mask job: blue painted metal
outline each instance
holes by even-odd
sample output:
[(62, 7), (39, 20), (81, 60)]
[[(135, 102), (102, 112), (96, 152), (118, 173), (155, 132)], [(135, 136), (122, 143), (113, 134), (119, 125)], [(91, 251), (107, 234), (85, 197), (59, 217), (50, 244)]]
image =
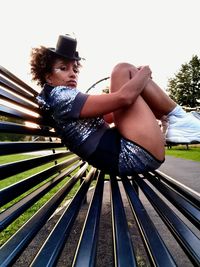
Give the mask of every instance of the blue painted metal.
[(186, 216), (188, 220), (190, 220), (199, 230), (200, 228), (200, 208), (198, 208), (191, 203), (191, 202), (184, 198), (185, 197), (180, 195), (182, 194), (176, 192), (173, 188), (170, 188), (163, 183), (158, 181), (159, 180), (152, 176), (150, 178), (148, 174), (149, 180), (165, 197), (176, 207)]
[(102, 202), (103, 193), (104, 181), (104, 174), (102, 173), (98, 176), (98, 180), (88, 212), (85, 223), (84, 228), (82, 232), (81, 237), (74, 259), (72, 266), (75, 267), (90, 267), (95, 266), (95, 262), (97, 247), (98, 238), (99, 226), (100, 217)]
[(90, 184), (90, 183), (94, 176), (94, 169), (91, 169), (86, 178), (83, 182), (77, 193), (75, 195), (69, 205), (66, 209), (48, 238), (41, 249), (36, 256), (34, 260), (31, 265), (33, 267), (39, 267), (44, 266), (46, 267), (55, 266), (56, 263), (68, 237), (71, 229), (78, 213), (80, 209), (80, 207), (84, 199)]
[(137, 266), (136, 261), (135, 254), (133, 248), (131, 239), (129, 231), (126, 217), (120, 192), (118, 184), (115, 176), (111, 176), (111, 195), (112, 213), (112, 217), (114, 245), (114, 258), (115, 266), (122, 267), (130, 266), (132, 267)]
[(145, 240), (144, 243), (146, 247), (146, 250), (149, 256), (150, 262), (151, 262), (153, 266), (166, 267), (172, 267), (177, 266), (163, 241), (160, 236), (157, 230), (140, 200), (136, 192), (132, 186), (131, 187), (130, 181), (126, 178), (128, 177), (123, 177), (122, 180), (124, 187), (126, 193), (131, 205), (132, 210), (142, 236)]
[(199, 266), (200, 262), (200, 241), (199, 239), (190, 229), (175, 213), (146, 183), (141, 179), (137, 178), (135, 178), (138, 184), (158, 213), (168, 227), (169, 229), (177, 240), (180, 245), (188, 256), (195, 266)]
[[(58, 206), (63, 200), (74, 185), (79, 180), (82, 175), (86, 170), (89, 164), (85, 164), (68, 182), (68, 183), (61, 188), (39, 211), (13, 236), (1, 247), (0, 252), (0, 267), (10, 266), (19, 256), (22, 252), (27, 246), (49, 218), (57, 208)], [(46, 265), (40, 265), (41, 267)]]

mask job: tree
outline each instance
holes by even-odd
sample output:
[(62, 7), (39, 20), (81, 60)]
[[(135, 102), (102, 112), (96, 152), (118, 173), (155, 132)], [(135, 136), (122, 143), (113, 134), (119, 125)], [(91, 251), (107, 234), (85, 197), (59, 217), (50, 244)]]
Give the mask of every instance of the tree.
[(103, 90), (102, 88), (102, 93), (108, 94), (109, 92), (109, 86), (106, 86)]
[(180, 71), (176, 74), (174, 78), (171, 78), (168, 80), (167, 91), (172, 99), (176, 101), (179, 105), (183, 106), (192, 107), (196, 107), (200, 105), (200, 59), (198, 59), (197, 55), (194, 55), (191, 60), (187, 63), (181, 65), (181, 67)]

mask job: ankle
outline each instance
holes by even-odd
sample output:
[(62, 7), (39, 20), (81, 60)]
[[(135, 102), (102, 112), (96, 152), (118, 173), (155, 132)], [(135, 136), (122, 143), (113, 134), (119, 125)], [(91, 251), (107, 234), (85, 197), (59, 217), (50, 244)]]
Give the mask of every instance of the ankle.
[(186, 113), (180, 105), (176, 105), (173, 110), (169, 112), (167, 116), (169, 118), (172, 116), (179, 117), (183, 117), (187, 114)]

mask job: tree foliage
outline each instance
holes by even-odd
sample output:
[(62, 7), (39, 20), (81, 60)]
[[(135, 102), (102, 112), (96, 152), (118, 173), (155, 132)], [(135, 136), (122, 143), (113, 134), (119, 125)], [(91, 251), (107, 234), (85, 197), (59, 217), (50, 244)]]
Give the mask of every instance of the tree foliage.
[(102, 92), (106, 94), (110, 93), (109, 92), (109, 86), (106, 86), (103, 90), (102, 88)]
[(171, 78), (168, 80), (167, 91), (172, 99), (176, 101), (179, 105), (183, 106), (192, 107), (196, 107), (200, 105), (200, 59), (198, 59), (197, 55), (194, 55), (191, 60), (187, 63), (181, 65), (180, 71), (176, 74), (174, 78)]

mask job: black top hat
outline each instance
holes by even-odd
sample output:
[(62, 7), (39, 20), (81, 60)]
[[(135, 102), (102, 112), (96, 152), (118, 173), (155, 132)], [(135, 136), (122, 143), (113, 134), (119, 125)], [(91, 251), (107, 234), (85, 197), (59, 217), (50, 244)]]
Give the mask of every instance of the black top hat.
[(64, 57), (68, 59), (75, 60), (81, 60), (77, 51), (76, 50), (77, 43), (76, 39), (73, 38), (67, 35), (60, 35), (57, 42), (56, 48), (49, 48), (50, 51)]

